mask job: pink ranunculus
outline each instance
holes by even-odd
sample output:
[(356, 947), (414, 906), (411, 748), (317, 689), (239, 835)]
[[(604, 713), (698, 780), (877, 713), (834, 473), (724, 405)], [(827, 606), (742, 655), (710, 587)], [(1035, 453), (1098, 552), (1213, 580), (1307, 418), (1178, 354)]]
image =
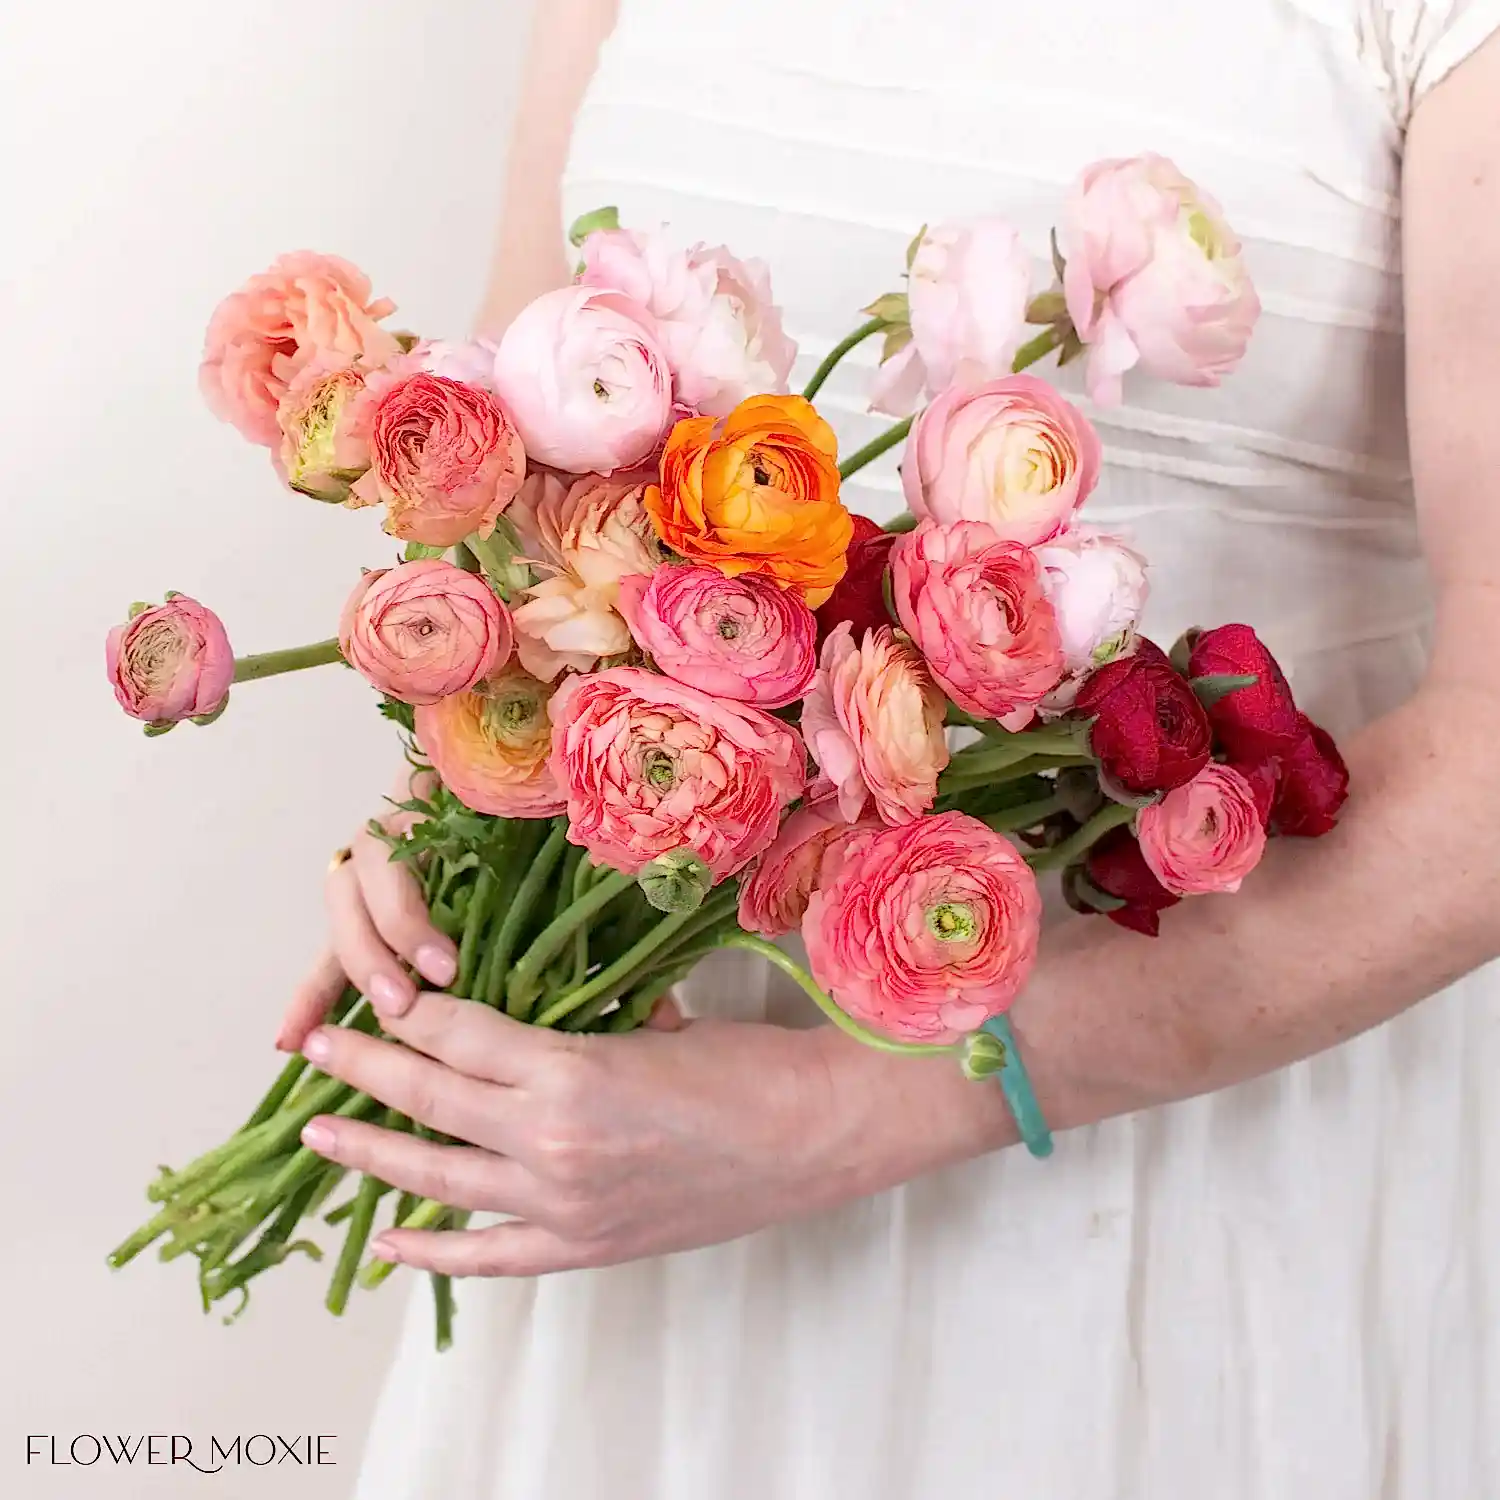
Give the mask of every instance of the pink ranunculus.
[(1035, 878), (1013, 844), (978, 820), (960, 812), (950, 812), (875, 832), (857, 832), (833, 845), (824, 860), (819, 885), (809, 901), (802, 930), (814, 976), (846, 1014), (886, 1035), (906, 1040), (942, 1044), (955, 1042), (1010, 1006), (1030, 972), (1038, 948), (1042, 903)]
[(1015, 229), (999, 218), (984, 218), (969, 222), (941, 225), (925, 231), (910, 267), (908, 288), (911, 340), (880, 367), (872, 393), (871, 408), (897, 417), (911, 414), (924, 394), (930, 397), (953, 385), (971, 387), (1009, 374), (1026, 329), (1025, 321), (1033, 264)]
[(673, 416), (671, 375), (651, 313), (622, 293), (575, 285), (541, 295), (518, 314), (502, 337), (493, 366), (494, 385), (519, 429), (530, 459), (576, 474), (592, 472), (608, 474), (640, 464), (659, 450)]
[(277, 413), (282, 442), (274, 460), (278, 472), (291, 489), (327, 503), (347, 502), (352, 484), (368, 470), (370, 459), (367, 437), (359, 422), (360, 400), (365, 388), (366, 373), (358, 363), (341, 355), (319, 355), (301, 369), (283, 394)]
[(1162, 800), (1142, 808), (1137, 817), (1137, 835), (1145, 861), (1165, 889), (1178, 896), (1237, 891), (1244, 877), (1260, 862), (1268, 840), (1259, 811), (1256, 790), (1241, 772), (1227, 765), (1210, 762), (1192, 781), (1166, 793)]
[(141, 609), (129, 621), (110, 630), (106, 644), (106, 665), (117, 701), (128, 715), (151, 724), (169, 725), (185, 719), (213, 715), (224, 705), (235, 672), (234, 654), (221, 621), (210, 609), (184, 594), (169, 594), (164, 604)]
[(602, 660), (627, 653), (632, 647), (631, 633), (619, 608), (621, 581), (628, 575), (650, 575), (659, 564), (663, 552), (641, 500), (653, 476), (639, 472), (584, 476), (571, 483), (541, 470), (529, 477), (508, 517), (539, 577), (514, 611), (520, 660), (533, 675), (550, 682), (565, 670), (590, 671)]
[(795, 931), (801, 923), (813, 891), (817, 888), (827, 850), (854, 831), (878, 830), (885, 825), (870, 817), (852, 825), (845, 819), (836, 794), (830, 793), (800, 807), (785, 820), (776, 838), (742, 880), (737, 918), (742, 928), (773, 938)]
[(1240, 244), (1217, 205), (1166, 158), (1149, 154), (1129, 159), (1100, 161), (1087, 169), (1072, 193), (1065, 214), (1062, 239), (1066, 260), (1063, 282), (1068, 312), (1078, 336), (1088, 348), (1086, 379), (1091, 399), (1112, 405), (1121, 399), (1123, 374), (1138, 366), (1152, 376), (1183, 385), (1214, 386), (1241, 361), (1261, 309), (1242, 256)]
[(584, 241), (579, 282), (588, 286), (619, 291), (647, 309), (656, 320), (658, 340), (674, 376), (677, 403), (702, 415), (724, 416), (751, 394), (785, 393), (797, 346), (784, 334), (780, 312), (773, 301), (768, 271), (760, 261), (740, 261), (723, 248), (695, 245), (684, 250), (674, 246), (665, 234), (618, 229), (597, 231)]
[(950, 387), (919, 415), (914, 425), (901, 472), (907, 501), (915, 516), (948, 523), (964, 520), (989, 522), (1003, 538), (1034, 547), (1065, 530), (1098, 481), (1101, 458), (1101, 443), (1089, 419), (1045, 382), (1028, 374), (1016, 374), (973, 388)]
[(494, 341), (482, 337), (465, 341), (434, 340), (419, 342), (411, 351), (411, 361), (418, 368), (430, 374), (492, 390), (495, 354), (498, 346)]
[(1064, 659), (1054, 608), (1045, 595), (1041, 567), (1034, 551), (999, 536), (989, 523), (966, 521), (944, 526), (928, 519), (899, 539), (891, 555), (892, 592), (898, 616), (940, 686), (958, 706), (981, 718), (996, 719), (1011, 730), (1023, 729), (1062, 676)]
[(286, 254), (219, 304), (209, 321), (200, 373), (200, 387), (210, 407), (220, 419), (234, 424), (249, 440), (276, 448), (282, 437), (276, 409), (296, 375), (318, 356), (341, 356), (373, 368), (400, 353), (399, 341), (377, 321), (395, 311), (392, 301), (372, 298), (369, 278), (345, 260), (308, 251)]
[(735, 873), (774, 841), (784, 808), (803, 793), (806, 751), (795, 731), (756, 707), (723, 701), (679, 682), (637, 668), (619, 667), (566, 679), (552, 700), (553, 743), (551, 766), (568, 799), (569, 839), (589, 850), (595, 860), (634, 875), (656, 859), (686, 848), (706, 864), (715, 883)]
[(712, 566), (667, 566), (659, 568), (650, 578), (634, 575), (621, 580), (619, 606), (636, 641), (665, 674), (716, 696), (754, 704), (765, 709), (781, 708), (803, 697), (817, 667), (816, 624), (812, 611), (795, 592), (783, 589), (765, 575), (745, 574), (729, 578)]
[(385, 695), (413, 705), (427, 704), (468, 689), (500, 669), (510, 656), (514, 637), (508, 612), (483, 577), (441, 560), (427, 558), (364, 574), (344, 605), (339, 628), (340, 648), (346, 660)]
[(496, 396), (484, 388), (421, 370), (409, 356), (369, 377), (352, 421), (369, 446), (371, 468), (351, 487), (350, 506), (386, 505), (385, 531), (402, 539), (439, 547), (453, 546), (472, 533), (487, 536), (520, 487), (525, 474), (526, 454), (515, 425)]
[(818, 670), (803, 706), (801, 726), (808, 747), (824, 776), (834, 784), (846, 821), (859, 819), (871, 797), (882, 821), (893, 824), (914, 820), (934, 804), (938, 776), (950, 759), (943, 727), (947, 705), (916, 648), (896, 638), (889, 626), (868, 631), (857, 645), (847, 622), (836, 628), (823, 643)]

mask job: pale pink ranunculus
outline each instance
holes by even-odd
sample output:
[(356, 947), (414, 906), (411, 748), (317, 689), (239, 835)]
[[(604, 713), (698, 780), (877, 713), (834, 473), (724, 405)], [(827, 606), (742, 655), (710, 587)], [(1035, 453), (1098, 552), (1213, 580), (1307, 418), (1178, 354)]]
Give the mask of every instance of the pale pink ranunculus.
[(836, 794), (829, 793), (800, 807), (785, 820), (775, 840), (742, 879), (738, 910), (739, 926), (772, 939), (795, 931), (800, 925), (813, 892), (816, 888), (828, 849), (854, 831), (878, 830), (885, 825), (870, 817), (852, 825), (845, 819)]
[(341, 356), (374, 368), (400, 353), (400, 342), (377, 321), (394, 311), (394, 302), (372, 297), (369, 279), (348, 261), (310, 251), (299, 251), (280, 257), (269, 270), (254, 277), (220, 303), (210, 318), (199, 375), (200, 389), (217, 417), (234, 425), (251, 441), (275, 448), (282, 438), (276, 411), (292, 380), (317, 356)]
[(1098, 481), (1102, 444), (1087, 417), (1044, 381), (1028, 374), (1015, 374), (972, 388), (950, 387), (919, 415), (912, 429), (901, 471), (907, 502), (914, 516), (949, 523), (965, 520), (989, 522), (1002, 537), (1033, 547), (1065, 530)]
[(439, 547), (453, 546), (473, 532), (486, 538), (521, 486), (526, 470), (526, 453), (515, 425), (499, 399), (488, 389), (424, 371), (408, 356), (369, 376), (351, 421), (369, 447), (370, 469), (351, 487), (350, 506), (386, 505), (385, 531), (402, 539)]
[(185, 719), (213, 715), (223, 706), (235, 673), (234, 654), (221, 621), (215, 613), (189, 596), (174, 592), (163, 604), (141, 609), (130, 620), (110, 630), (106, 644), (106, 666), (117, 701), (128, 715), (151, 724), (169, 725)]
[(912, 413), (924, 395), (930, 398), (952, 385), (971, 387), (1009, 374), (1026, 330), (1026, 317), (1033, 262), (1013, 227), (997, 217), (940, 225), (924, 232), (909, 269), (908, 294), (911, 340), (881, 366), (872, 389), (871, 409), (899, 417)]
[(586, 848), (596, 861), (634, 875), (657, 858), (688, 849), (703, 861), (715, 883), (735, 873), (774, 841), (784, 808), (803, 793), (806, 752), (796, 731), (757, 708), (716, 698), (675, 680), (636, 668), (618, 667), (565, 679), (550, 704), (554, 735), (551, 768), (568, 796), (569, 840)]
[(517, 314), (500, 341), (493, 365), (494, 386), (520, 431), (529, 458), (570, 473), (610, 473), (640, 464), (659, 450), (673, 417), (671, 373), (650, 312), (622, 293), (574, 285), (541, 295)]
[(655, 317), (658, 339), (674, 377), (677, 404), (703, 415), (724, 416), (748, 396), (785, 392), (797, 349), (783, 330), (780, 311), (773, 301), (768, 270), (759, 260), (740, 261), (724, 248), (697, 244), (682, 250), (665, 234), (616, 229), (596, 231), (583, 241), (579, 283), (623, 292)]
[(364, 574), (346, 602), (340, 619), (339, 640), (344, 658), (382, 693), (412, 705), (427, 704), (470, 688), (502, 668), (512, 652), (513, 634), (509, 613), (483, 577), (437, 559), (423, 559)]
[(809, 900), (802, 928), (813, 975), (844, 1012), (877, 1031), (902, 1040), (940, 1044), (954, 1043), (1009, 1007), (1026, 980), (1037, 954), (1043, 904), (1035, 877), (1012, 843), (978, 820), (961, 812), (949, 812), (874, 832), (856, 832), (832, 845), (824, 859), (819, 884)]
[(1040, 703), (1062, 678), (1064, 659), (1055, 612), (1044, 591), (1041, 567), (1034, 551), (998, 535), (993, 527), (983, 521), (962, 521), (946, 526), (927, 519), (897, 541), (891, 555), (892, 594), (898, 616), (940, 686), (957, 705), (977, 717), (998, 720), (1011, 731), (1026, 727)]
[(551, 682), (564, 670), (591, 671), (601, 660), (627, 653), (633, 648), (630, 630), (619, 609), (621, 581), (628, 575), (650, 575), (662, 559), (662, 549), (641, 500), (653, 476), (639, 472), (584, 476), (570, 484), (555, 475), (539, 471), (529, 477), (508, 518), (518, 534), (525, 556), (540, 576), (514, 610), (520, 660), (532, 674)]
[(1090, 397), (1103, 405), (1120, 402), (1123, 374), (1138, 366), (1150, 375), (1182, 385), (1215, 386), (1241, 362), (1261, 306), (1236, 237), (1217, 204), (1165, 157), (1148, 154), (1132, 158), (1101, 161), (1086, 169), (1067, 203), (1061, 238), (1066, 260), (1063, 281), (1069, 318), (1088, 351), (1086, 379)]
[(938, 777), (949, 759), (944, 728), (946, 704), (919, 652), (886, 627), (869, 630), (857, 644), (847, 621), (829, 634), (822, 647), (819, 666), (803, 705), (801, 728), (808, 747), (824, 776), (834, 784), (846, 821), (857, 821), (871, 797), (881, 820), (893, 824), (914, 820), (933, 805)]
[(817, 667), (816, 618), (801, 597), (763, 575), (745, 574), (729, 578), (713, 567), (666, 565), (647, 578), (636, 574), (621, 581), (619, 606), (637, 643), (665, 674), (709, 693), (771, 709), (783, 707), (803, 697)]
[(411, 351), (411, 362), (424, 372), (492, 390), (495, 357), (498, 345), (492, 340), (481, 337), (465, 341), (435, 340), (419, 342)]
[(1165, 889), (1178, 896), (1237, 891), (1244, 877), (1259, 863), (1268, 842), (1253, 785), (1240, 770), (1212, 761), (1192, 781), (1165, 794), (1160, 801), (1141, 808), (1136, 821), (1137, 838), (1145, 861)]
[(347, 502), (352, 485), (368, 470), (370, 459), (368, 441), (359, 418), (360, 400), (366, 385), (366, 370), (347, 356), (320, 354), (302, 368), (292, 380), (282, 397), (277, 414), (282, 441), (273, 461), (278, 472), (291, 489), (327, 503)]

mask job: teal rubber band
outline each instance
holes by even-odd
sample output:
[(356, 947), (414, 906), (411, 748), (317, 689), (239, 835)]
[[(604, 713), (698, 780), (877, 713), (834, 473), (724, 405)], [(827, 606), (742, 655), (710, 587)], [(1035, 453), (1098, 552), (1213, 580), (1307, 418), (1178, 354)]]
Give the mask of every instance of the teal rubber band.
[(1004, 1047), (1005, 1061), (997, 1076), (1007, 1103), (1015, 1120), (1023, 1143), (1033, 1157), (1044, 1158), (1053, 1154), (1053, 1140), (1016, 1042), (1014, 1032), (1006, 1015), (997, 1015), (985, 1021), (981, 1029), (997, 1039)]

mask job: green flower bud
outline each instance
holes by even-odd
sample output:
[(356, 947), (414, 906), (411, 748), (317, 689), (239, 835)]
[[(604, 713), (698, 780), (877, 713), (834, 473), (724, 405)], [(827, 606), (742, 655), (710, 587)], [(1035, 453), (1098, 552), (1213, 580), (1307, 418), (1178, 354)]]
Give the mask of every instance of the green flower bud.
[(980, 1080), (993, 1075), (1002, 1070), (1007, 1060), (1006, 1046), (999, 1039), (987, 1032), (981, 1031), (970, 1034), (965, 1040), (961, 1063), (965, 1076), (972, 1080)]
[(647, 899), (654, 908), (665, 912), (688, 912), (699, 907), (713, 882), (709, 866), (692, 849), (682, 848), (654, 859), (639, 873), (638, 882)]

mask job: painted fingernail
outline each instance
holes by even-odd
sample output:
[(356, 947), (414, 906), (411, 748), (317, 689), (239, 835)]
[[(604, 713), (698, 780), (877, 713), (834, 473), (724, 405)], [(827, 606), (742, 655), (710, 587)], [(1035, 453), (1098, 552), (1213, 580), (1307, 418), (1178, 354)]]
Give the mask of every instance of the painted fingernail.
[(381, 973), (373, 976), (369, 983), (367, 993), (373, 1007), (378, 1014), (389, 1016), (399, 1016), (409, 1008), (413, 997), (409, 987), (388, 974)]
[(300, 1134), (303, 1145), (316, 1152), (323, 1153), (332, 1149), (334, 1142), (334, 1132), (327, 1126), (317, 1121), (307, 1123)]
[(436, 944), (429, 944), (417, 949), (415, 956), (416, 966), (422, 975), (430, 982), (441, 987), (451, 984), (456, 975), (457, 967), (456, 957), (451, 950)]
[(302, 1050), (305, 1057), (317, 1065), (327, 1061), (331, 1054), (332, 1048), (328, 1037), (321, 1031), (314, 1030), (304, 1042)]
[(397, 1252), (390, 1242), (382, 1237), (378, 1237), (370, 1243), (369, 1248), (374, 1255), (384, 1260), (394, 1260), (398, 1258)]

